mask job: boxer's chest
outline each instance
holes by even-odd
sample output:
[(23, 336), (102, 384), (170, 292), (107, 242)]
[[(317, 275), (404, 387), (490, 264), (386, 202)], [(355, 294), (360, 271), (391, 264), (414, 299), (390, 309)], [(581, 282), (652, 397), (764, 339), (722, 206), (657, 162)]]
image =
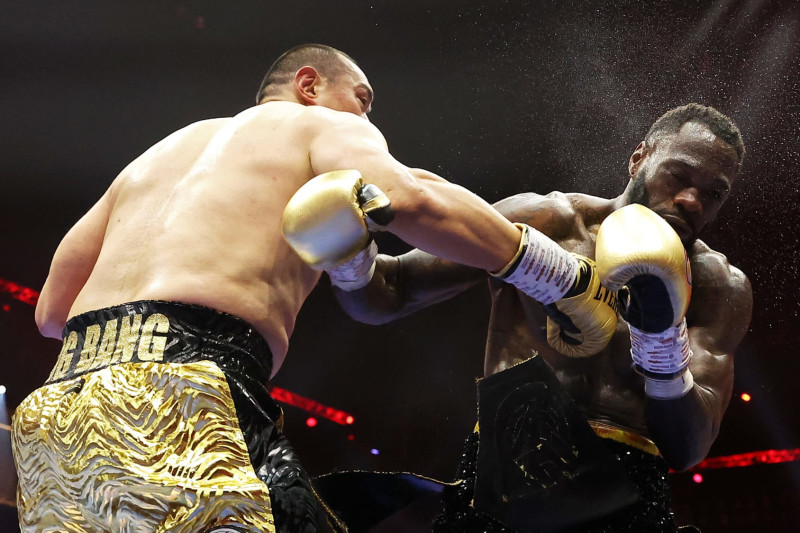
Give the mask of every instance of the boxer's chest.
[[(486, 373), (490, 374), (501, 370), (531, 357), (534, 353), (542, 356), (570, 395), (590, 418), (610, 421), (633, 429), (644, 428), (644, 400), (642, 378), (634, 372), (630, 354), (630, 339), (626, 323), (620, 320), (608, 346), (598, 354), (583, 358), (570, 358), (558, 352), (547, 343), (546, 334), (547, 317), (540, 304), (507, 285), (495, 284), (493, 291), (493, 304), (486, 358)], [(597, 227), (589, 227), (577, 232), (569, 238), (558, 241), (563, 248), (593, 259)]]

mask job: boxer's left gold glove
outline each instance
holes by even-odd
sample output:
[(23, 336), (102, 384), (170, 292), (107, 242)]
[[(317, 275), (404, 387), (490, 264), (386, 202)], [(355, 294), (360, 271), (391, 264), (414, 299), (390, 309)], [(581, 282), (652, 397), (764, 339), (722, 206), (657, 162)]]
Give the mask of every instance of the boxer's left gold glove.
[(616, 329), (617, 322), (616, 293), (602, 286), (593, 260), (573, 253), (578, 262), (579, 266), (575, 280), (569, 291), (559, 300), (543, 307), (548, 315), (547, 324), (547, 342), (561, 353), (570, 357), (586, 357), (598, 353), (609, 343)]
[(389, 199), (374, 185), (364, 183), (358, 170), (339, 170), (322, 174), (308, 181), (295, 193), (286, 206), (282, 219), (282, 231), (287, 242), (306, 264), (316, 270), (329, 270), (351, 259), (367, 246), (370, 238), (369, 230), (377, 230), (391, 222), (393, 215)]
[(588, 357), (601, 351), (610, 341), (617, 324), (614, 295), (602, 288), (595, 273), (594, 263), (590, 259), (566, 251), (554, 241), (534, 228), (517, 223), (522, 232), (519, 250), (505, 268), (491, 275), (515, 286), (520, 291), (542, 303), (548, 315), (547, 336), (548, 343), (559, 352), (570, 357)]

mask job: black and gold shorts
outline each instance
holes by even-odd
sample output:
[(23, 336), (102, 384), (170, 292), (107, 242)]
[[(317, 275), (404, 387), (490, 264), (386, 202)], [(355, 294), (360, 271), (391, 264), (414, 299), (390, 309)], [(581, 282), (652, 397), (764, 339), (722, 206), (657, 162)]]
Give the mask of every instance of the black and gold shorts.
[(280, 429), (281, 411), (268, 394), (267, 384), (271, 371), (271, 354), (265, 340), (247, 323), (234, 316), (198, 306), (167, 302), (141, 301), (82, 314), (68, 321), (60, 356), (46, 384), (27, 397), (16, 410), (13, 422), (12, 443), (19, 480), (17, 497), (21, 531), (116, 532), (306, 532), (346, 530), (315, 493), (308, 476)]
[(466, 439), (456, 477), (460, 482), (444, 489), (442, 513), (434, 520), (434, 533), (529, 533), (565, 532), (598, 533), (677, 533), (670, 506), (670, 491), (667, 466), (654, 443), (647, 438), (601, 422), (588, 421), (543, 359), (536, 356), (478, 382), (478, 428)]

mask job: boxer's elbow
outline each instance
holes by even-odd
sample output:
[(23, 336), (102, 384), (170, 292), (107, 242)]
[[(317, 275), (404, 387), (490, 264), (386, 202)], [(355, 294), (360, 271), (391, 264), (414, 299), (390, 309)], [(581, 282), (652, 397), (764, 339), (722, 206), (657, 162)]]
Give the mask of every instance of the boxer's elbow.
[(41, 335), (48, 338), (61, 339), (64, 326), (66, 322), (64, 318), (53, 312), (52, 306), (48, 305), (47, 302), (40, 299), (35, 310), (35, 322)]
[(395, 320), (399, 316), (387, 313), (369, 312), (365, 313), (357, 312), (354, 313), (345, 311), (347, 315), (355, 321), (368, 325), (373, 325), (378, 326), (387, 324)]
[(42, 336), (59, 340), (62, 338), (62, 333), (65, 326), (65, 322), (61, 321), (49, 320), (51, 321), (37, 321), (37, 326), (39, 331)]
[(669, 467), (676, 471), (681, 472), (688, 470), (701, 462), (706, 458), (715, 439), (715, 435), (707, 428), (691, 430), (687, 427), (684, 431), (667, 438), (656, 439), (656, 443), (662, 456)]
[(693, 447), (687, 447), (683, 449), (660, 449), (662, 455), (665, 461), (670, 468), (678, 472), (682, 472), (686, 471), (700, 463), (707, 455), (709, 449), (698, 449), (700, 448), (689, 449)]
[(404, 315), (394, 301), (388, 301), (382, 297), (379, 302), (373, 297), (366, 297), (367, 288), (362, 294), (360, 291), (349, 292), (334, 287), (334, 293), (341, 308), (350, 318), (358, 322), (370, 325), (383, 325), (389, 323)]
[(669, 467), (677, 472), (685, 472), (702, 461), (706, 457), (708, 450), (703, 451), (690, 446), (686, 446), (681, 449), (678, 446), (673, 449), (662, 447), (658, 447), (662, 457)]
[(706, 393), (707, 389), (698, 386), (696, 381), (693, 391), (680, 398), (669, 400), (650, 400), (647, 405), (647, 412), (649, 436), (655, 443), (668, 466), (677, 471), (684, 471), (700, 463), (708, 454), (718, 434), (721, 416), (714, 416), (714, 411), (709, 403), (710, 398)]

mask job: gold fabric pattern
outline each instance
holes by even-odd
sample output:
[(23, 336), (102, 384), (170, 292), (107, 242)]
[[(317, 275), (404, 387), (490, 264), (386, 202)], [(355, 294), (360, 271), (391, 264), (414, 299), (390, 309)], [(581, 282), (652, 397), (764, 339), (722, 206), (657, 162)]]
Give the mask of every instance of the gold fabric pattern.
[[(17, 498), (22, 532), (204, 532), (216, 526), (238, 526), (242, 531), (275, 532), (268, 487), (257, 478), (249, 458), (225, 376), (214, 362), (203, 361), (190, 363), (124, 363), (97, 370), (76, 378), (43, 386), (24, 400), (14, 415), (12, 444), (20, 481)], [(98, 346), (104, 360), (110, 354), (123, 355), (132, 343), (121, 333), (131, 329), (123, 318), (116, 348), (98, 334), (93, 349)], [(163, 350), (154, 334), (143, 349), (154, 355)], [(148, 334), (163, 332), (164, 324), (155, 319), (150, 325)], [(63, 354), (75, 346), (67, 341)], [(88, 361), (95, 356), (87, 351)]]

